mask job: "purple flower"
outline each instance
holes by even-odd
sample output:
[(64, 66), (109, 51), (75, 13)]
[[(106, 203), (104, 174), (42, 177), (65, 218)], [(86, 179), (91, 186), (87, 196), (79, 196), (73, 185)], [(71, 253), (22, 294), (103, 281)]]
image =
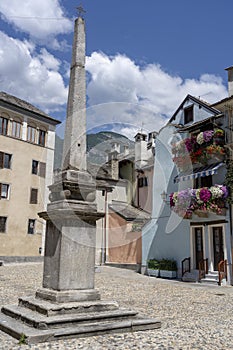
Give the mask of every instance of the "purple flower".
[(206, 188), (202, 188), (200, 191), (200, 195), (199, 193), (200, 199), (204, 202), (208, 202), (208, 201), (211, 197), (211, 192)]
[(203, 132), (203, 137), (205, 142), (208, 142), (212, 139), (214, 132), (213, 130), (208, 130)]
[(224, 199), (227, 198), (229, 193), (227, 187), (223, 185), (222, 187), (221, 185), (221, 189), (223, 192), (223, 197)]

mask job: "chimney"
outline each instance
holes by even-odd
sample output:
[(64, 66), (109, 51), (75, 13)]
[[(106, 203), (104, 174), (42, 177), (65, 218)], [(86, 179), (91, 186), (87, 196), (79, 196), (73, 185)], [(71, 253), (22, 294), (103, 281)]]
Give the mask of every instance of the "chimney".
[(117, 155), (118, 157), (118, 152), (116, 151), (110, 151), (108, 155), (108, 163), (110, 167), (110, 171), (112, 179), (117, 180), (119, 179), (119, 163)]
[(228, 73), (228, 93), (229, 97), (233, 96), (233, 66), (229, 67), (225, 69)]
[(110, 145), (112, 146), (111, 151), (111, 152), (115, 152), (119, 154), (120, 154), (120, 144), (116, 142), (114, 142)]
[(147, 134), (143, 132), (138, 132), (135, 136), (135, 165), (136, 169), (139, 169), (146, 165), (148, 159), (147, 140)]

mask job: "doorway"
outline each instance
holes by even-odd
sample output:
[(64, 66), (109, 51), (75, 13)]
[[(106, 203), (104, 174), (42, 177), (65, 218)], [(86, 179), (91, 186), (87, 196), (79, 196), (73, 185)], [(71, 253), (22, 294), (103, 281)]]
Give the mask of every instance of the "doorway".
[(195, 255), (196, 265), (196, 269), (199, 269), (199, 262), (204, 258), (203, 249), (203, 228), (201, 227), (195, 227), (194, 230), (194, 234), (195, 242), (194, 247)]
[(214, 270), (217, 271), (218, 269), (218, 263), (222, 260), (224, 260), (224, 245), (223, 234), (223, 230), (222, 226), (217, 226), (219, 227), (213, 227), (213, 244), (214, 262)]

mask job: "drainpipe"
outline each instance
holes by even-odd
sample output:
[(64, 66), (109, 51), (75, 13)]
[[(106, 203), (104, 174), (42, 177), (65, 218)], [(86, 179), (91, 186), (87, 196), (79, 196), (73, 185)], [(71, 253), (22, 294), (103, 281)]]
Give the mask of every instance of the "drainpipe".
[(101, 261), (101, 264), (104, 265), (106, 261), (106, 247), (107, 225), (107, 191), (106, 189), (104, 190), (105, 194), (105, 207), (104, 212), (105, 210), (104, 223), (103, 231), (102, 244)]

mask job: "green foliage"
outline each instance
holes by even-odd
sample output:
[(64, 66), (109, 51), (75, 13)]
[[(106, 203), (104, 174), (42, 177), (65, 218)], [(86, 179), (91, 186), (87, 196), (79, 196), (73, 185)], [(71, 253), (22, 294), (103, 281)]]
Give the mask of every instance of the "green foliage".
[(160, 264), (159, 260), (154, 259), (150, 259), (148, 262), (148, 268), (151, 269), (158, 270), (160, 268)]
[(164, 259), (160, 260), (155, 259), (152, 259), (148, 260), (148, 268), (151, 269), (158, 270), (156, 269), (162, 270), (173, 271), (177, 271), (177, 264), (175, 260)]
[(26, 335), (22, 333), (20, 336), (20, 338), (18, 344), (22, 345), (25, 344), (26, 344), (26, 339), (27, 339)]
[(175, 260), (163, 259), (160, 262), (160, 270), (175, 271), (177, 271), (177, 264)]
[(228, 160), (226, 166), (227, 172), (225, 180), (225, 184), (226, 184), (229, 190), (228, 202), (231, 204), (233, 204), (233, 200), (232, 196), (233, 192), (233, 162), (232, 160)]

